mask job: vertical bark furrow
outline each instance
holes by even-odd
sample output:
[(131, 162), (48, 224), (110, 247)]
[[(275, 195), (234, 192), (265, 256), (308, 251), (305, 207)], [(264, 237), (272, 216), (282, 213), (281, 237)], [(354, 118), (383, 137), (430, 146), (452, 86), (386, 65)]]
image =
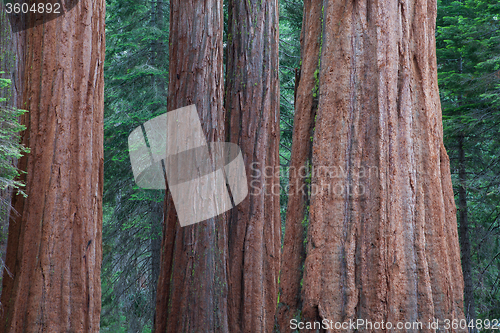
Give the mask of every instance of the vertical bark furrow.
[(231, 332), (272, 332), (275, 321), (274, 317), (278, 293), (278, 281), (280, 253), (279, 175), (279, 91), (278, 68), (278, 2), (274, 0), (264, 1), (229, 1), (229, 36), (226, 93), (225, 105), (228, 113), (228, 122), (229, 140), (237, 144), (241, 147), (247, 171), (247, 178), (250, 184), (248, 197), (229, 213), (229, 326)]
[[(164, 232), (162, 247), (162, 259), (157, 294), (157, 305), (155, 317), (155, 332), (228, 332), (227, 313), (227, 276), (226, 272), (227, 256), (227, 235), (226, 220), (224, 216), (215, 217), (200, 223), (183, 227), (179, 225), (171, 195), (167, 195)], [(168, 111), (195, 104), (207, 142), (223, 141), (225, 137), (224, 133), (222, 41), (223, 14), (221, 0), (189, 1), (170, 1), (170, 56)]]
[[(374, 322), (423, 322), (425, 332), (431, 319), (462, 319), (462, 280), (449, 163), (442, 143), (443, 137), (438, 89), (434, 34), (437, 2), (415, 0), (406, 2), (370, 1), (349, 2), (323, 1), (325, 21), (319, 78), (319, 102), (312, 156), (313, 175), (307, 250), (302, 295), (302, 320), (311, 321), (324, 318), (339, 322), (360, 318)], [(304, 65), (316, 56), (312, 51), (301, 54)], [(294, 241), (285, 235), (284, 249), (293, 249)], [(299, 139), (297, 127), (294, 131), (294, 145), (298, 146), (307, 142)], [(290, 316), (280, 322), (282, 331), (289, 324)], [(300, 111), (300, 85), (296, 115)]]
[(31, 149), (31, 153), (21, 159), (20, 167), (27, 171), (26, 184), (28, 198), (15, 197), (13, 202), (20, 215), (12, 217), (8, 253), (9, 268), (14, 274), (13, 282), (6, 274), (2, 302), (6, 307), (3, 314), (0, 332), (54, 332), (59, 331), (98, 332), (100, 313), (100, 280), (102, 213), (101, 208), (103, 168), (103, 80), (104, 42), (104, 1), (93, 2), (82, 0), (74, 9), (57, 19), (26, 31), (26, 68), (30, 68), (24, 79), (23, 107), (30, 111), (22, 120), (28, 128), (23, 135), (23, 140)]
[(301, 282), (303, 274), (303, 266), (305, 258), (305, 248), (304, 244), (305, 230), (303, 223), (306, 213), (308, 194), (304, 174), (308, 167), (308, 161), (311, 155), (312, 145), (310, 138), (312, 129), (314, 125), (317, 106), (314, 102), (318, 98), (313, 96), (313, 92), (319, 88), (319, 82), (317, 78), (322, 29), (322, 1), (306, 0), (304, 4), (304, 19), (301, 37), (301, 46), (302, 60), (301, 71), (296, 94), (293, 140), (290, 164), (288, 203), (287, 209), (284, 242), (281, 261), (280, 278), (280, 301), (277, 312), (277, 323), (282, 332), (289, 327), (290, 320), (298, 315), (301, 304)]

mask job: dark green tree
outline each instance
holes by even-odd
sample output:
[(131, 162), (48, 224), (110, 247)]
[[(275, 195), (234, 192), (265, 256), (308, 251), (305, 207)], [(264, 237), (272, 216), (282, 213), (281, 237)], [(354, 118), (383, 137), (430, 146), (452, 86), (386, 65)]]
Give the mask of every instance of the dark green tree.
[(23, 33), (14, 34), (2, 3), (0, 3), (0, 269), (3, 270), (6, 251), (9, 216), (11, 212), (11, 195), (17, 191), (21, 195), (23, 184), (16, 178), (19, 174), (17, 167), (17, 161), (23, 153), (28, 151), (25, 147), (19, 144), (20, 140), (19, 132), (26, 128), (19, 123), (19, 117), (24, 111), (19, 110), (19, 71), (16, 67), (19, 62), (19, 54), (16, 60), (16, 47), (24, 35)]
[(146, 121), (166, 112), (166, 104), (168, 73), (168, 22), (169, 12), (168, 3), (160, 0), (143, 2), (110, 0), (107, 5), (107, 49), (105, 71), (106, 88), (105, 93), (105, 169), (104, 204), (103, 259), (103, 302), (102, 331), (146, 332), (152, 328), (159, 268), (163, 210), (164, 191), (145, 190), (138, 188), (135, 184), (129, 159), (127, 141), (131, 131)]
[(436, 40), (439, 71), (439, 83), (443, 113), (445, 136), (445, 144), (449, 153), (456, 199), (463, 272), (464, 276), (464, 310), (469, 319), (498, 317), (500, 310), (500, 274), (500, 248), (499, 240), (500, 194), (499, 190), (500, 158), (499, 131), (500, 119), (498, 94), (500, 61), (499, 57), (500, 51), (500, 6), (497, 1), (485, 0), (468, 0), (458, 1), (442, 0), (438, 3), (437, 34)]

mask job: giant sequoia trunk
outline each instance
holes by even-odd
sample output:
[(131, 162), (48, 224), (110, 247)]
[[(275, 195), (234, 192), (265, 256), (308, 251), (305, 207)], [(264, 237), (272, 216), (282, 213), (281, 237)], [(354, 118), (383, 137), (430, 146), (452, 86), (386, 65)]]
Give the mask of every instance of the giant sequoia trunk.
[[(227, 276), (226, 272), (227, 250), (227, 230), (226, 221), (223, 216), (212, 218), (200, 223), (183, 227), (179, 225), (171, 194), (166, 195), (166, 206), (161, 258), (161, 269), (158, 283), (155, 322), (155, 332), (228, 332), (227, 315)], [(223, 16), (221, 0), (201, 0), (191, 1), (171, 0), (170, 5), (170, 59), (168, 108), (170, 111), (193, 104), (196, 105), (207, 142), (224, 141), (223, 82), (223, 48), (222, 44)]]
[(28, 128), (23, 134), (23, 142), (31, 148), (31, 153), (20, 159), (19, 167), (27, 172), (25, 178), (28, 197), (16, 196), (13, 200), (13, 206), (21, 215), (13, 215), (10, 222), (6, 265), (14, 276), (4, 273), (0, 332), (98, 332), (100, 315), (100, 280), (102, 213), (101, 207), (103, 164), (103, 79), (104, 41), (104, 1), (80, 0), (79, 4), (64, 16), (26, 31), (26, 73), (24, 80), (23, 107), (30, 111), (21, 120)]
[[(290, 326), (289, 317), (301, 313), (302, 319), (311, 321), (325, 319), (341, 322), (359, 318), (376, 322), (423, 322), (422, 330), (415, 326), (408, 331), (431, 331), (427, 324), (434, 318), (441, 320), (440, 330), (446, 331), (442, 320), (463, 319), (463, 283), (460, 260), (456, 219), (448, 157), (443, 146), (441, 114), (438, 91), (434, 33), (435, 29), (436, 5), (435, 0), (385, 1), (330, 1), (305, 1), (306, 8), (315, 8), (313, 14), (321, 7), (322, 15), (313, 21), (311, 40), (318, 40), (322, 43), (319, 58), (315, 48), (303, 48), (303, 64), (307, 65), (311, 58), (319, 62), (319, 72), (314, 76), (303, 66), (296, 113), (309, 114), (311, 105), (299, 101), (314, 93), (311, 80), (316, 80), (319, 101), (313, 142), (310, 215), (301, 302), (296, 301), (299, 280), (296, 270), (282, 271), (282, 281), (289, 281), (282, 289), (282, 299), (294, 300), (286, 304), (291, 315), (279, 317), (282, 332)], [(297, 223), (300, 218), (293, 214), (287, 218), (287, 229)], [(283, 252), (301, 250), (287, 244), (293, 241), (286, 237)], [(296, 141), (293, 145), (306, 145), (304, 141)]]
[(229, 213), (228, 231), (229, 251), (229, 292), (228, 315), (230, 332), (272, 332), (277, 298), (280, 249), (280, 197), (278, 172), (279, 168), (279, 92), (278, 69), (278, 4), (276, 0), (254, 0), (244, 1), (230, 0), (229, 5), (229, 36), (226, 93), (226, 109), (228, 113), (229, 131), (229, 140), (241, 147), (250, 186), (248, 197)]
[(277, 322), (283, 332), (287, 331), (288, 324), (298, 313), (300, 306), (301, 281), (303, 276), (303, 266), (305, 258), (305, 246), (304, 242), (305, 230), (303, 223), (307, 213), (307, 207), (309, 203), (309, 195), (305, 176), (310, 167), (312, 148), (311, 138), (313, 134), (315, 116), (317, 111), (318, 101), (317, 91), (318, 87), (316, 78), (319, 64), (318, 60), (320, 49), (321, 20), (322, 6), (321, 1), (308, 0), (304, 2), (303, 22), (301, 36), (301, 50), (302, 56), (301, 73), (296, 79), (295, 85), (296, 89), (295, 100), (295, 110), (292, 149), (290, 164), (290, 173), (285, 234), (281, 262), (280, 285), (280, 301), (277, 312)]

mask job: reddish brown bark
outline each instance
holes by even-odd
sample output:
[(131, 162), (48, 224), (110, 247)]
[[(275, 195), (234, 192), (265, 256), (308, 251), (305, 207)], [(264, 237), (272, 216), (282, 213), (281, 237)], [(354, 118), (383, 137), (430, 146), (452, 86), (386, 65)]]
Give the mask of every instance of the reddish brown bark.
[[(336, 0), (321, 2), (324, 23), (319, 74), (319, 104), (315, 127), (312, 162), (313, 169), (307, 251), (303, 278), (301, 318), (307, 321), (327, 319), (336, 322), (363, 319), (375, 322), (423, 322), (423, 328), (407, 330), (428, 332), (428, 322), (437, 317), (444, 332), (443, 320), (463, 319), (463, 281), (461, 272), (456, 219), (448, 157), (444, 149), (440, 105), (438, 91), (434, 33), (435, 29), (436, 5), (435, 0), (345, 2)], [(317, 58), (317, 54), (305, 52), (302, 59)], [(296, 281), (296, 272), (281, 272), (287, 274)], [(299, 87), (299, 95), (309, 93)], [(310, 109), (302, 110), (305, 115)]]
[(318, 1), (304, 0), (303, 23), (301, 38), (302, 65), (295, 97), (295, 109), (294, 126), (290, 167), (288, 202), (280, 278), (280, 302), (278, 306), (277, 323), (281, 331), (285, 332), (289, 326), (290, 320), (298, 315), (301, 303), (300, 293), (303, 274), (303, 266), (305, 258), (305, 246), (304, 242), (305, 228), (303, 224), (309, 199), (305, 174), (309, 171), (312, 148), (312, 143), (310, 139), (313, 134), (314, 121), (317, 110), (318, 97), (317, 92), (318, 87), (317, 75), (318, 71), (321, 36), (321, 15), (322, 3)]
[(28, 172), (25, 177), (27, 197), (15, 196), (13, 206), (21, 215), (13, 215), (10, 222), (6, 265), (13, 274), (13, 278), (4, 273), (0, 332), (99, 332), (102, 211), (101, 207), (103, 166), (103, 115), (104, 1), (82, 0), (74, 9), (62, 17), (26, 31), (26, 74), (24, 78), (23, 106), (30, 111), (21, 120), (28, 128), (23, 134), (23, 141), (32, 151), (20, 160), (19, 168)]
[(230, 0), (229, 5), (228, 51), (226, 104), (229, 126), (229, 141), (238, 144), (241, 148), (246, 168), (249, 185), (249, 196), (230, 212), (228, 225), (229, 237), (229, 295), (228, 312), (230, 332), (272, 332), (278, 293), (278, 283), (280, 247), (279, 147), (279, 94), (278, 65), (278, 4), (276, 0), (262, 1), (258, 0), (240, 1)]
[[(171, 195), (166, 195), (164, 234), (162, 246), (160, 277), (158, 283), (155, 322), (155, 332), (228, 332), (227, 315), (227, 277), (226, 270), (227, 258), (226, 219), (222, 216), (180, 228)], [(223, 82), (223, 48), (222, 44), (223, 16), (221, 0), (187, 1), (174, 0), (170, 2), (170, 59), (168, 109), (173, 110), (195, 104), (208, 142), (224, 141)]]

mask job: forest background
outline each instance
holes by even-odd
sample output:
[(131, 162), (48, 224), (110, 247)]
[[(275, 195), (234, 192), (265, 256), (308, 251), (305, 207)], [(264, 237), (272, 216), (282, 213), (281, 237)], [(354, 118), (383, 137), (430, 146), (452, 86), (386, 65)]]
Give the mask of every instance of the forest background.
[[(135, 185), (129, 161), (127, 139), (131, 131), (144, 122), (166, 112), (169, 69), (168, 41), (169, 31), (169, 2), (160, 0), (154, 1), (107, 0), (106, 30), (104, 154), (103, 243), (101, 332), (151, 332), (154, 315), (157, 282), (160, 271), (160, 258), (162, 231), (164, 191), (142, 190)], [(500, 51), (500, 5), (497, 1), (469, 0), (456, 1), (439, 0), (436, 36), (439, 86), (442, 106), (445, 145), (450, 157), (452, 177), (455, 195), (465, 287), (464, 295), (467, 313), (478, 318), (500, 318)], [(303, 10), (303, 1), (280, 0), (280, 119), (281, 136), (280, 143), (282, 236), (287, 208), (287, 187), (294, 117), (294, 94), (300, 66), (300, 38)], [(22, 149), (15, 144), (16, 134), (20, 129), (15, 123), (20, 111), (1, 112), (0, 143), (0, 167), (2, 171), (0, 187), (5, 193), (21, 185), (14, 182), (15, 172), (7, 161), (17, 158)], [(1, 238), (4, 254), (8, 223), (6, 218), (8, 202), (2, 202), (2, 229)], [(7, 90), (12, 83), (5, 74), (0, 80), (1, 98), (8, 99)], [(224, 46), (227, 42), (227, 14), (225, 10)], [(0, 60), (6, 62), (10, 55), (2, 54)], [(307, 232), (308, 218), (302, 222)]]

